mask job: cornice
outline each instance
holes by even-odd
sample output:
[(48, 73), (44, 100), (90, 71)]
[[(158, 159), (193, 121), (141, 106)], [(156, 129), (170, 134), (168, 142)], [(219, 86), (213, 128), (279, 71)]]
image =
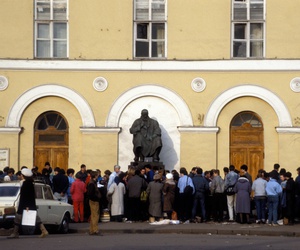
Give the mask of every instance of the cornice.
[(300, 71), (300, 60), (217, 60), (195, 61), (161, 61), (155, 60), (151, 61), (147, 60), (131, 61), (105, 60), (106, 61), (86, 60), (18, 60), (4, 59), (0, 61), (0, 70), (53, 70), (57, 71), (61, 70), (68, 71)]

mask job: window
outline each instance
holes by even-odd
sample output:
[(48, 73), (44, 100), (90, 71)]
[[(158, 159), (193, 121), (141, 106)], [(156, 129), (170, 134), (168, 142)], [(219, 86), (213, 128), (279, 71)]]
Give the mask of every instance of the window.
[(135, 0), (134, 23), (134, 40), (135, 44), (134, 49), (134, 56), (137, 58), (162, 58), (166, 57), (166, 44), (165, 40), (166, 36), (166, 0)]
[(67, 145), (68, 135), (68, 126), (65, 119), (62, 115), (58, 113), (53, 111), (49, 111), (49, 112), (44, 113), (38, 117), (38, 118), (35, 125), (35, 141), (36, 145), (47, 145), (51, 144), (60, 145)]
[(35, 190), (35, 198), (38, 199), (43, 199), (43, 197), (42, 186), (38, 185), (36, 185), (34, 186)]
[(46, 186), (43, 186), (44, 195), (44, 199), (49, 200), (53, 200), (54, 198), (51, 190), (50, 187)]
[(264, 13), (265, 5), (265, 0), (232, 0), (233, 5), (232, 14), (232, 57), (237, 58), (264, 58), (264, 40), (265, 18), (265, 11)]
[(68, 55), (67, 51), (68, 23), (68, 13), (67, 15), (68, 0), (35, 0), (35, 57), (40, 58), (66, 58)]
[(0, 189), (0, 197), (14, 197), (18, 194), (20, 187), (16, 186), (1, 186)]
[(245, 124), (249, 124), (253, 127), (262, 127), (261, 119), (254, 113), (249, 111), (245, 111), (247, 112), (242, 112), (236, 115), (233, 119), (231, 123), (231, 126), (234, 127), (239, 127), (244, 125)]

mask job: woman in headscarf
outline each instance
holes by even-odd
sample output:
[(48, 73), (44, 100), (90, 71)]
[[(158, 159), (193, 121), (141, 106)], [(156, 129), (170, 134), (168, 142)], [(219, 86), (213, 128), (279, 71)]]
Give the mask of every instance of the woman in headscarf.
[(241, 175), (238, 180), (234, 188), (234, 192), (235, 192), (237, 196), (236, 199), (236, 213), (239, 214), (240, 218), (240, 223), (242, 224), (246, 222), (242, 219), (244, 219), (244, 215), (246, 215), (246, 221), (249, 225), (250, 223), (250, 211), (251, 207), (250, 202), (251, 202), (250, 197), (251, 189), (251, 185), (249, 181), (245, 175)]
[(163, 212), (167, 214), (167, 218), (171, 220), (171, 216), (174, 209), (174, 205), (176, 188), (176, 184), (173, 179), (173, 175), (170, 173), (169, 172), (166, 176), (166, 178), (165, 182), (163, 186), (163, 198), (164, 196), (163, 203)]
[(163, 185), (161, 182), (161, 175), (157, 173), (157, 174), (154, 175), (154, 180), (148, 184), (148, 186), (146, 192), (148, 193), (149, 199), (149, 213), (152, 218), (150, 218), (150, 222), (153, 221), (153, 216), (157, 222), (158, 221), (162, 218), (162, 193)]
[(126, 192), (126, 190), (125, 185), (121, 182), (119, 177), (117, 176), (116, 176), (113, 183), (110, 187), (108, 191), (107, 196), (111, 196), (112, 198), (111, 211), (112, 221), (122, 222), (122, 218), (124, 214), (124, 196)]

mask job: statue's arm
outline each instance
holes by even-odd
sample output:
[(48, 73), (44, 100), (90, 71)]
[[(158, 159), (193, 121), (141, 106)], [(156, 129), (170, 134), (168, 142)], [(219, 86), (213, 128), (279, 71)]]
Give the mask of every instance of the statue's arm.
[(130, 129), (130, 133), (133, 134), (138, 134), (136, 133), (140, 132), (141, 128), (141, 125), (139, 121), (135, 121)]

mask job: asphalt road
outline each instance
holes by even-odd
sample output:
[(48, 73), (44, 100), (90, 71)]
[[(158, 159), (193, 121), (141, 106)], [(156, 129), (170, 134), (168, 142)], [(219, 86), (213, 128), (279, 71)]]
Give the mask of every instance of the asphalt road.
[(253, 250), (266, 249), (299, 249), (299, 237), (285, 237), (263, 236), (219, 235), (175, 234), (106, 234), (103, 236), (91, 236), (87, 234), (65, 234), (67, 235), (52, 234), (45, 238), (41, 239), (37, 235), (29, 236), (22, 236), (18, 239), (7, 239), (3, 236), (0, 236), (0, 242), (1, 250), (20, 249), (37, 250), (41, 249), (46, 250), (79, 250), (100, 249), (113, 250), (126, 249), (135, 250), (139, 249), (148, 250), (160, 250), (182, 250), (216, 249), (245, 250), (249, 249)]

